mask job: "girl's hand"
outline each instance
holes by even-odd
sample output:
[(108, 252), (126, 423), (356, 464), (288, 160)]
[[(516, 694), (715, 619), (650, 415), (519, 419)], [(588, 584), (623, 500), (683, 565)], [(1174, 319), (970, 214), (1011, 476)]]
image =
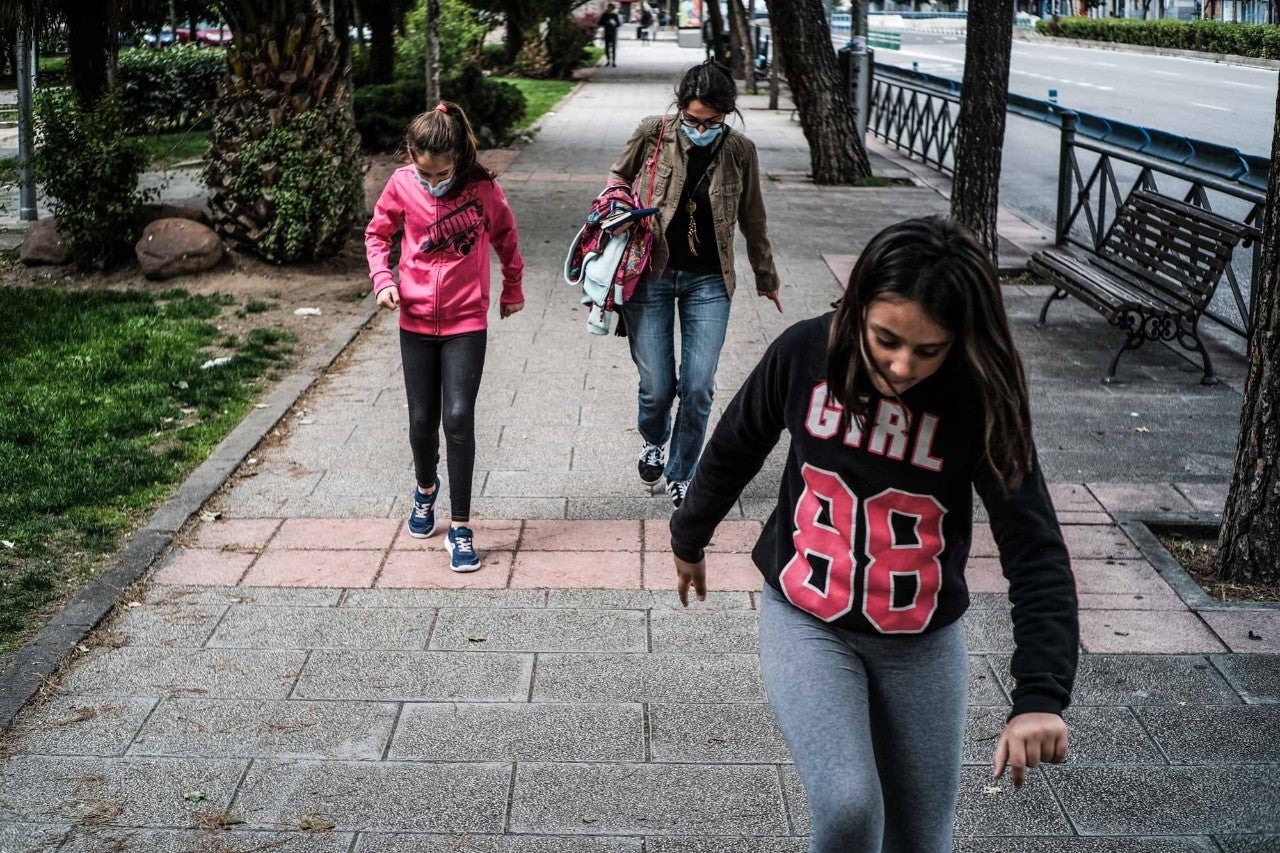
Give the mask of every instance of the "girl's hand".
[(769, 291), (757, 290), (758, 296), (770, 299), (775, 305), (781, 314), (783, 310), (780, 299), (780, 294), (778, 290)]
[(391, 285), (379, 292), (376, 297), (378, 305), (388, 310), (397, 310), (400, 304), (400, 298), (397, 285)]
[(697, 563), (689, 563), (674, 555), (673, 556), (678, 578), (677, 591), (683, 607), (688, 607), (688, 590), (692, 583), (698, 600), (705, 601), (706, 595), (705, 572), (706, 565), (705, 558)]
[(505, 319), (521, 311), (524, 307), (524, 302), (520, 302), (518, 303), (500, 304), (500, 318)]
[(993, 760), (993, 778), (1001, 778), (1007, 765), (1012, 766), (1012, 780), (1016, 789), (1024, 784), (1027, 769), (1036, 767), (1040, 762), (1061, 763), (1065, 761), (1068, 745), (1068, 729), (1062, 718), (1055, 714), (1039, 712), (1018, 714), (1008, 722), (996, 748)]

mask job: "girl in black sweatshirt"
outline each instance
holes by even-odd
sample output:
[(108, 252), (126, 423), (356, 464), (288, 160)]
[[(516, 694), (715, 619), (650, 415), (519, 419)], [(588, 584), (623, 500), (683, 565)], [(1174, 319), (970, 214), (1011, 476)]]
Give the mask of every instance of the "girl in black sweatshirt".
[(765, 578), (760, 621), (761, 664), (766, 690), (806, 788), (812, 815), (811, 851), (950, 851), (964, 730), (968, 661), (958, 620), (970, 603), (963, 573), (971, 545), (974, 490), (986, 506), (1010, 590), (1014, 636), (1012, 711), (994, 752), (994, 776), (1011, 766), (1014, 785), (1022, 785), (1028, 767), (1065, 760), (1068, 733), (1060, 714), (1068, 704), (1077, 661), (1078, 627), (1074, 577), (1033, 445), (1025, 381), (988, 253), (966, 230), (936, 217), (902, 222), (878, 234), (863, 251), (835, 312), (796, 324), (776, 339), (720, 419), (685, 501), (670, 522), (681, 602), (692, 585), (699, 599), (705, 596), (704, 546), (786, 429), (792, 438), (777, 502), (752, 555)]

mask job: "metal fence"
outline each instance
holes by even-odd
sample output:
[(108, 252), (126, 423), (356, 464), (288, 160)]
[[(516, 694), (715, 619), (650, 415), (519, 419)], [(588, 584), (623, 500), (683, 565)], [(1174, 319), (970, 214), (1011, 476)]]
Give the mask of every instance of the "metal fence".
[[(1009, 93), (1007, 106), (1011, 114), (1053, 125), (1061, 130), (1055, 232), (1057, 242), (1097, 250), (1104, 242), (1119, 206), (1135, 187), (1152, 190), (1219, 213), (1245, 225), (1261, 228), (1270, 159), (1241, 153), (1236, 149), (1062, 108), (1058, 104)], [(932, 167), (953, 175), (960, 82), (879, 63), (875, 64), (868, 129), (880, 139)], [(1206, 315), (1231, 332), (1247, 337), (1251, 322), (1251, 294), (1262, 273), (1260, 241), (1245, 239), (1226, 274), (1227, 289), (1220, 288)]]

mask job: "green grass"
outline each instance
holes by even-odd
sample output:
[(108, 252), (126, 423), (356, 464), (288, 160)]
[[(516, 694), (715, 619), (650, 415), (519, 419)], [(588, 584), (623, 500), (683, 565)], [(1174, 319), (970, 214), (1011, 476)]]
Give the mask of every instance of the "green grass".
[(207, 130), (193, 130), (188, 131), (153, 135), (145, 138), (152, 167), (157, 169), (170, 168), (177, 164), (202, 159), (209, 146), (209, 140)]
[(38, 76), (58, 76), (66, 74), (68, 70), (69, 57), (66, 55), (47, 55), (38, 57)]
[[(107, 291), (78, 291), (0, 286), (0, 311), (7, 319), (0, 327), (0, 394), (0, 653), (16, 647), (66, 595), (83, 584), (119, 545), (123, 536), (194, 468), (247, 412), (262, 377), (287, 361), (292, 335), (278, 329), (255, 329), (235, 344), (234, 352), (209, 350), (225, 338), (212, 323), (231, 303), (230, 297), (191, 295), (177, 289), (157, 295)], [(234, 355), (226, 366), (204, 369), (200, 366), (214, 355)]]
[(586, 67), (591, 67), (596, 65), (605, 54), (604, 48), (593, 44), (585, 47), (584, 52), (588, 58), (582, 63)]
[(495, 79), (514, 84), (526, 98), (526, 113), (524, 118), (514, 128), (520, 130), (530, 125), (548, 111), (575, 86), (574, 81), (553, 79), (539, 80), (516, 77), (496, 77)]

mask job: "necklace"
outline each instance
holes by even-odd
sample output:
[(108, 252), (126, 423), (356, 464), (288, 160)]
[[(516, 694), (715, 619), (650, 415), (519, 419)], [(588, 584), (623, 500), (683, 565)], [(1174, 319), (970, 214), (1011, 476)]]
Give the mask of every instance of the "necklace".
[(708, 178), (715, 163), (716, 158), (724, 141), (726, 130), (722, 134), (710, 156), (707, 165), (698, 181), (690, 192), (685, 207), (688, 217), (687, 240), (690, 254), (696, 257), (699, 255), (698, 248), (699, 243), (695, 215), (697, 208), (696, 196), (703, 183)]

